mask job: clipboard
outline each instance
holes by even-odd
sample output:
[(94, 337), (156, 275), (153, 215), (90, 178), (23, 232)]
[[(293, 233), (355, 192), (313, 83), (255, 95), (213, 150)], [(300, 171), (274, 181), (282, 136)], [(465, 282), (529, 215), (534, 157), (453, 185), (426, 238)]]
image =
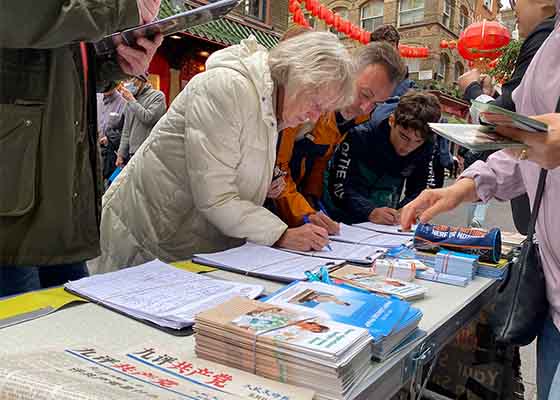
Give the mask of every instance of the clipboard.
[(158, 34), (165, 36), (180, 32), (192, 27), (204, 24), (220, 18), (230, 12), (239, 2), (239, 0), (220, 0), (163, 19), (154, 21), (150, 23), (138, 26), (107, 36), (93, 45), (98, 56), (103, 56), (110, 57), (114, 55), (116, 48), (119, 44), (123, 43), (131, 47), (136, 47), (136, 39), (142, 37), (152, 39)]

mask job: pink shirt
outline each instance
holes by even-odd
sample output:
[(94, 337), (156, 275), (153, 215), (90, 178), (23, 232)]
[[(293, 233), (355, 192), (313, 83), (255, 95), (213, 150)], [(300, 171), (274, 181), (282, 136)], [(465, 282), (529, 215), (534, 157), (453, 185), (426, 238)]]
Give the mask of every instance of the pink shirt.
[[(536, 115), (554, 112), (560, 96), (560, 25), (557, 20), (556, 28), (534, 57), (520, 85), (512, 94), (518, 112), (525, 115)], [(527, 191), (532, 205), (535, 194), (540, 170), (538, 165), (530, 161), (520, 161), (511, 157), (503, 150), (490, 156), (486, 163), (479, 161), (474, 164), (460, 176), (475, 179), (477, 193), (482, 201), (486, 202), (493, 198), (501, 200), (509, 200)], [(560, 168), (549, 171), (537, 224), (536, 229), (547, 287), (547, 296), (550, 303), (552, 316), (556, 326), (560, 330)], [(557, 0), (557, 8), (560, 8), (560, 0)]]

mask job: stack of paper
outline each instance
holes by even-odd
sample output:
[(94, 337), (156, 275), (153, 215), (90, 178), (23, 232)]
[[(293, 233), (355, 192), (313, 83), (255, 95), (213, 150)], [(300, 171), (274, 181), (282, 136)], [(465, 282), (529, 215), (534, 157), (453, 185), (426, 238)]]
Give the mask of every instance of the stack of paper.
[(384, 259), (377, 259), (372, 266), (375, 273), (390, 279), (396, 279), (410, 282), (414, 280), (416, 274), (416, 270), (424, 270), (428, 267), (420, 261), (415, 259), (382, 258)]
[(196, 314), (238, 296), (244, 296), (250, 298), (255, 298), (263, 292), (263, 286), (237, 283), (214, 279), (204, 275), (195, 274), (174, 267), (157, 260), (138, 266), (104, 274), (96, 275), (67, 283), (64, 287), (71, 292), (95, 302), (122, 312), (135, 318), (149, 321), (163, 327), (175, 329), (181, 329), (192, 325)]
[(383, 361), (403, 348), (411, 341), (419, 338), (426, 334), (417, 328), (423, 315), (422, 311), (415, 307), (411, 307), (401, 322), (396, 326), (394, 334), (382, 341), (374, 344), (373, 351), (373, 357), (379, 361)]
[(366, 329), (355, 327), (303, 313), (299, 313), (274, 305), (266, 304), (242, 298), (235, 298), (224, 304), (197, 315), (195, 328), (196, 352), (198, 357), (257, 374), (272, 379), (315, 390), (317, 399), (347, 399), (354, 386), (362, 379), (372, 356), (371, 347), (371, 339)]
[(470, 279), (466, 277), (459, 276), (442, 273), (438, 272), (432, 268), (428, 268), (426, 271), (418, 270), (415, 276), (419, 279), (422, 279), (437, 282), (448, 284), (456, 286), (466, 287), (470, 281)]
[(300, 251), (283, 249), (283, 251), (299, 254), (312, 257), (317, 257), (338, 260), (343, 260), (360, 264), (370, 264), (377, 258), (383, 255), (387, 250), (387, 248), (367, 245), (348, 243), (337, 241), (330, 241), (329, 248), (325, 247), (322, 251)]
[(396, 247), (410, 242), (410, 237), (403, 235), (396, 235), (388, 233), (382, 233), (366, 229), (356, 226), (351, 226), (341, 223), (340, 226), (340, 231), (338, 235), (331, 235), (329, 239), (336, 241), (382, 247)]
[(421, 311), (410, 306), (410, 304), (404, 301), (380, 296), (360, 290), (318, 282), (295, 282), (265, 299), (266, 303), (271, 304), (300, 313), (308, 313), (345, 324), (367, 329), (372, 337), (374, 353), (385, 354), (391, 351), (416, 328), (422, 315)]
[(377, 232), (390, 234), (395, 235), (399, 235), (413, 237), (416, 228), (416, 224), (412, 226), (410, 231), (404, 231), (400, 225), (389, 225), (377, 224), (370, 222), (365, 222), (363, 223), (353, 224), (353, 226)]
[(478, 256), (446, 250), (442, 250), (437, 253), (435, 263), (434, 269), (438, 272), (446, 274), (459, 276), (468, 278), (470, 280), (474, 279), (476, 272), (476, 266), (475, 264), (478, 259)]
[(403, 280), (387, 278), (383, 275), (379, 275), (367, 268), (350, 265), (346, 265), (334, 271), (329, 275), (334, 279), (342, 283), (371, 292), (383, 295), (395, 296), (404, 300), (411, 301), (423, 298), (426, 292), (426, 288), (420, 285)]
[(317, 272), (321, 266), (332, 267), (344, 263), (344, 260), (338, 260), (315, 258), (284, 251), (266, 246), (259, 245), (251, 243), (247, 243), (239, 247), (216, 253), (198, 254), (194, 256), (193, 261), (218, 268), (235, 272), (239, 272), (268, 279), (289, 282), (306, 279), (305, 271)]
[(499, 263), (495, 264), (488, 263), (479, 261), (476, 262), (477, 270), (477, 275), (483, 277), (493, 279), (501, 279), (504, 277), (507, 270), (509, 261), (506, 259), (501, 259)]

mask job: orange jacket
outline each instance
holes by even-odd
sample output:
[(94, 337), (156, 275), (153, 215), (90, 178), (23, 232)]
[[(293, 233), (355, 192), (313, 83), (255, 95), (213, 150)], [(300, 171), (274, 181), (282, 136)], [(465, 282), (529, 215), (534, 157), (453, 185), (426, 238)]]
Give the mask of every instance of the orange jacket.
[[(300, 226), (303, 222), (304, 216), (317, 212), (308, 199), (321, 199), (323, 188), (323, 176), (329, 161), (338, 145), (344, 138), (346, 131), (352, 126), (347, 126), (342, 134), (336, 121), (336, 112), (331, 112), (321, 116), (313, 128), (302, 126), (286, 129), (280, 134), (276, 163), (277, 167), (286, 173), (284, 177), (287, 185), (281, 195), (273, 201), (278, 215), (286, 223), (291, 227)], [(370, 117), (366, 115), (355, 119), (351, 125), (356, 125), (364, 122)], [(296, 141), (298, 134), (304, 133), (303, 137)]]

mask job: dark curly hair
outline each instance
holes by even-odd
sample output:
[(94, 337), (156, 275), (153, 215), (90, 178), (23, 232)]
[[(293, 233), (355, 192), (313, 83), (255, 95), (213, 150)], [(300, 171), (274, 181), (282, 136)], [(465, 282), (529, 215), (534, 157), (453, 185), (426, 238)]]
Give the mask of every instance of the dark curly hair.
[(426, 140), (432, 140), (434, 135), (427, 123), (435, 123), (439, 121), (441, 117), (441, 106), (437, 97), (432, 94), (413, 91), (410, 91), (402, 96), (394, 113), (395, 119), (395, 124), (401, 126), (406, 129), (412, 129), (416, 131)]
[(395, 47), (398, 47), (400, 40), (400, 35), (397, 29), (392, 25), (385, 24), (379, 27), (374, 30), (371, 35), (371, 42), (386, 42)]

